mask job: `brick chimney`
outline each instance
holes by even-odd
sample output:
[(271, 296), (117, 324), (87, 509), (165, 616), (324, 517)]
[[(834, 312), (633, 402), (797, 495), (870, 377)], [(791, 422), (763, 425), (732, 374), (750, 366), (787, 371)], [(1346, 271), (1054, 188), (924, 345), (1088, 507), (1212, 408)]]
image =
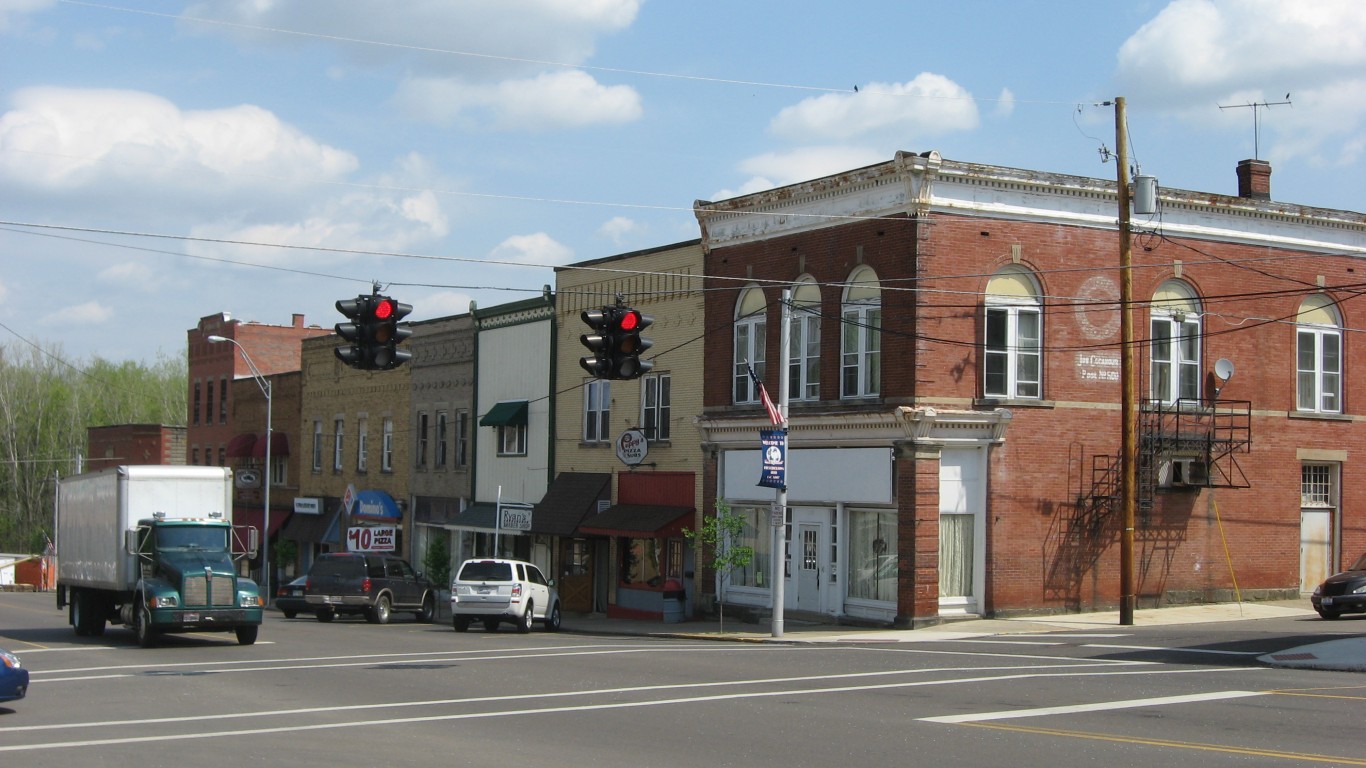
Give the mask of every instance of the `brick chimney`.
[(1271, 167), (1268, 162), (1257, 159), (1247, 159), (1239, 162), (1237, 167), (1238, 189), (1238, 197), (1264, 200), (1270, 200), (1270, 185)]

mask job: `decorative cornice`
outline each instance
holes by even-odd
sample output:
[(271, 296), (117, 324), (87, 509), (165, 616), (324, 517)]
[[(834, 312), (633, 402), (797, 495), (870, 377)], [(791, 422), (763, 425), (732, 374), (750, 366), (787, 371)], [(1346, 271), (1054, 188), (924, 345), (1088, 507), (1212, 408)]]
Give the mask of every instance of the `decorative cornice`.
[[(789, 446), (794, 448), (847, 447), (882, 447), (908, 441), (923, 444), (950, 445), (1002, 443), (1013, 415), (1010, 410), (1000, 408), (989, 411), (959, 410), (901, 406), (888, 410), (833, 413), (797, 417), (789, 423)], [(774, 428), (766, 418), (755, 416), (733, 418), (703, 415), (693, 419), (704, 447), (713, 450), (751, 449), (759, 446), (759, 431)]]

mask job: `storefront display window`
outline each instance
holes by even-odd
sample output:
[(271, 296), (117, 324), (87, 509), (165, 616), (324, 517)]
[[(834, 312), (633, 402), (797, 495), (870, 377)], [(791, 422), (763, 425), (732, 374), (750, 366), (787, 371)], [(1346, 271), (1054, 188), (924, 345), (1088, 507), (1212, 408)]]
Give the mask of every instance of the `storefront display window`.
[(896, 513), (892, 511), (871, 511), (849, 510), (848, 597), (882, 601), (895, 601), (896, 597), (898, 562), (897, 547)]
[(664, 569), (662, 545), (662, 540), (652, 539), (625, 539), (626, 546), (622, 549), (623, 559), (621, 570), (622, 582), (629, 585), (639, 585), (658, 586), (661, 582)]
[(768, 588), (772, 580), (771, 538), (772, 534), (768, 519), (770, 513), (768, 507), (736, 507), (732, 508), (734, 513), (743, 517), (745, 521), (745, 525), (741, 540), (734, 543), (738, 545), (752, 547), (755, 555), (747, 566), (734, 568), (730, 575), (730, 585), (738, 587)]

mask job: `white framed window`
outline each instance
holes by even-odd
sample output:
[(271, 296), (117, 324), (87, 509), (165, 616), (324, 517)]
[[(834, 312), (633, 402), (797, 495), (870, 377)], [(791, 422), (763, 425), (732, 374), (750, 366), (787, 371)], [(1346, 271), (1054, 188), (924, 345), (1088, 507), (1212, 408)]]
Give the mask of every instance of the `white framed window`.
[(642, 404), (641, 425), (648, 441), (667, 441), (671, 439), (671, 376), (667, 373), (659, 373), (642, 377)]
[(983, 392), (986, 397), (1033, 399), (1041, 397), (1041, 376), (1042, 316), (1037, 286), (1027, 270), (1012, 266), (1000, 271), (988, 281), (985, 302), (983, 373)]
[(456, 468), (462, 468), (468, 466), (469, 427), (470, 423), (468, 410), (460, 410), (456, 412), (454, 446), (454, 464)]
[(1150, 312), (1151, 331), (1150, 342), (1150, 399), (1163, 404), (1172, 404), (1180, 400), (1198, 400), (1201, 394), (1200, 358), (1201, 350), (1201, 318), (1199, 304), (1194, 292), (1184, 283), (1172, 280), (1162, 284), (1154, 295)]
[(334, 446), (333, 471), (340, 472), (343, 468), (344, 442), (344, 420), (340, 418), (334, 420)]
[(876, 274), (870, 267), (862, 266), (855, 270), (848, 279), (842, 303), (841, 398), (875, 397), (880, 393), (880, 332), (881, 320), (880, 287)]
[(1302, 303), (1296, 319), (1297, 325), (1296, 370), (1297, 410), (1303, 412), (1338, 413), (1342, 411), (1341, 397), (1342, 389), (1343, 355), (1340, 318), (1333, 300), (1320, 294), (1307, 297)]
[(765, 374), (766, 328), (766, 301), (763, 291), (755, 286), (743, 291), (737, 306), (734, 330), (733, 402), (737, 404), (759, 402), (758, 392), (749, 374), (749, 367), (753, 367), (754, 372), (762, 380)]
[(1333, 465), (1328, 464), (1302, 463), (1301, 492), (1301, 508), (1326, 508), (1334, 506), (1336, 502), (1335, 495)]
[(436, 428), (435, 461), (436, 467), (442, 469), (446, 468), (448, 457), (448, 414), (445, 410), (436, 411)]
[(502, 456), (523, 455), (527, 454), (527, 425), (524, 423), (503, 425), (498, 427), (498, 454)]
[(288, 482), (287, 466), (288, 468), (287, 457), (277, 456), (273, 455), (271, 459), (270, 478), (270, 482), (272, 486), (286, 486)]
[(357, 472), (365, 472), (368, 468), (368, 418), (359, 418), (357, 422)]
[(819, 287), (812, 277), (806, 276), (799, 280), (792, 293), (792, 307), (790, 319), (789, 354), (789, 399), (795, 401), (820, 399), (821, 300)]
[(583, 441), (588, 442), (600, 442), (609, 440), (611, 391), (609, 380), (591, 379), (584, 385), (585, 400), (584, 408)]
[(417, 419), (417, 429), (415, 451), (415, 466), (419, 468), (425, 468), (427, 465), (427, 456), (429, 436), (428, 432), (429, 428), (429, 415), (425, 412), (419, 412)]
[(393, 468), (393, 420), (389, 417), (384, 417), (382, 424), (382, 439), (381, 472), (391, 472)]
[(323, 428), (320, 420), (314, 420), (313, 426), (312, 467), (313, 472), (320, 472), (322, 468), (323, 454)]

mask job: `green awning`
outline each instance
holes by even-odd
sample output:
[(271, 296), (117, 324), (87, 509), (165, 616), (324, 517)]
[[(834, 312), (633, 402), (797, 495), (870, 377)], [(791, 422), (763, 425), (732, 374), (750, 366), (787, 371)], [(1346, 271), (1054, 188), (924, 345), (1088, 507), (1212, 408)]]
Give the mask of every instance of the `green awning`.
[(486, 414), (480, 419), (479, 426), (491, 426), (498, 427), (527, 425), (528, 401), (524, 400), (502, 402), (498, 403)]

